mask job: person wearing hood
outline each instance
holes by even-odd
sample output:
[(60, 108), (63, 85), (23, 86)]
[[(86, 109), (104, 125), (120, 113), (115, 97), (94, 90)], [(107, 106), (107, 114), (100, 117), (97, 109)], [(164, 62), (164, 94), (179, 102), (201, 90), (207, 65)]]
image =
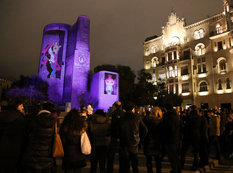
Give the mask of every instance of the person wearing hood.
[(107, 118), (103, 110), (102, 109), (98, 109), (92, 117), (90, 121), (90, 133), (92, 146), (91, 163), (91, 173), (96, 173), (97, 171), (97, 166), (98, 162), (99, 164), (100, 173), (105, 173), (105, 167), (107, 155), (108, 148), (110, 143), (111, 126), (111, 122), (109, 118)]
[(162, 115), (163, 117), (162, 110), (158, 107), (153, 107), (151, 110), (150, 114), (144, 120), (144, 122), (147, 128), (148, 128), (148, 132), (143, 143), (144, 149), (144, 153), (146, 157), (146, 161), (147, 171), (149, 173), (153, 173), (152, 157), (153, 159), (153, 156), (156, 162), (156, 173), (161, 173), (161, 161), (162, 149), (161, 144), (162, 146), (161, 138), (162, 128), (161, 130), (162, 120)]
[(27, 121), (25, 116), (24, 115), (24, 110), (23, 101), (21, 100), (14, 100), (10, 102), (7, 110), (2, 110), (0, 113), (0, 161), (1, 165), (0, 168), (0, 173), (14, 173), (19, 171), (19, 165), (20, 165), (19, 161), (21, 157), (24, 142), (25, 142), (26, 131)]
[(24, 153), (23, 154), (23, 158), (22, 163), (24, 170), (25, 173), (51, 173), (53, 169), (54, 165), (54, 159), (52, 156), (52, 150), (54, 138), (55, 130), (55, 119), (52, 114), (54, 110), (54, 105), (50, 102), (45, 102), (43, 103), (42, 104), (42, 109), (32, 120), (29, 127), (28, 132), (29, 133), (27, 142)]

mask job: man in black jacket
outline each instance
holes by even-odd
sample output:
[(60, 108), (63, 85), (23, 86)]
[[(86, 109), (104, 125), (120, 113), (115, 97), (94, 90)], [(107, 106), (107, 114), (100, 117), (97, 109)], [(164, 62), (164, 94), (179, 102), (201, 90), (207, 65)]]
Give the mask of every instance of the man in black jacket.
[(130, 161), (132, 164), (133, 173), (138, 173), (138, 159), (137, 155), (138, 151), (138, 145), (140, 141), (140, 137), (142, 141), (145, 137), (148, 131), (140, 116), (136, 114), (135, 113), (135, 107), (133, 104), (129, 103), (125, 105), (125, 108), (126, 112), (124, 116), (121, 120), (120, 133), (120, 147), (121, 145), (120, 152), (120, 156), (119, 154), (120, 160), (120, 173), (129, 173), (130, 171)]
[(42, 105), (42, 109), (32, 120), (29, 130), (29, 137), (23, 157), (23, 164), (26, 173), (51, 173), (54, 165), (54, 159), (52, 156), (52, 149), (54, 140), (55, 126), (55, 120), (52, 114), (54, 107), (52, 103), (50, 102), (44, 102)]
[(116, 101), (113, 105), (113, 111), (110, 118), (111, 118), (111, 141), (109, 147), (108, 154), (107, 169), (107, 173), (113, 173), (113, 167), (116, 153), (119, 153), (120, 147), (120, 138), (119, 134), (120, 132), (120, 128), (121, 118), (123, 117), (124, 113), (122, 110), (122, 105), (120, 101)]
[(18, 171), (20, 158), (22, 153), (22, 148), (25, 141), (26, 129), (27, 121), (23, 113), (24, 112), (23, 101), (17, 100), (13, 100), (15, 101), (10, 102), (9, 109), (1, 111), (0, 114), (0, 166), (0, 173), (14, 173)]
[(179, 118), (175, 111), (171, 106), (172, 105), (166, 105), (166, 111), (163, 116), (163, 122), (162, 127), (163, 135), (163, 141), (166, 153), (171, 164), (172, 169), (171, 173), (180, 173), (181, 171), (180, 167), (179, 154), (179, 147), (178, 149), (179, 144), (180, 134), (179, 135), (180, 129), (180, 127)]

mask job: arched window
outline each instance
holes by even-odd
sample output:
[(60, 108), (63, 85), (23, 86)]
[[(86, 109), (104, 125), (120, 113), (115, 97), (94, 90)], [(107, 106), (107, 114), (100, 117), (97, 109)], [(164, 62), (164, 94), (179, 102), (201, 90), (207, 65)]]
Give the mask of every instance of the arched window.
[(144, 53), (145, 56), (151, 55), (150, 54), (149, 48), (147, 48)]
[(231, 89), (230, 80), (229, 78), (226, 78), (226, 89)]
[(219, 24), (216, 25), (216, 30), (217, 34), (224, 32), (222, 30), (222, 28), (220, 24)]
[(156, 46), (152, 46), (151, 49), (151, 53), (156, 53), (157, 49), (156, 51)]
[(173, 67), (171, 65), (169, 68), (169, 77), (173, 77)]
[(195, 39), (199, 39), (200, 37), (199, 38), (199, 33), (196, 29), (196, 31), (194, 31), (194, 37)]
[(220, 78), (218, 81), (218, 90), (222, 90), (222, 82)]
[(205, 37), (204, 36), (204, 29), (200, 29), (199, 32), (200, 39), (201, 38)]
[(200, 85), (199, 90), (200, 92), (207, 91), (208, 91), (207, 84), (206, 82), (201, 82)]
[(159, 65), (159, 61), (158, 57), (153, 57), (151, 61), (152, 67), (156, 67), (157, 65), (158, 63)]
[(220, 61), (219, 64), (220, 73), (223, 74), (226, 72), (226, 61), (224, 59)]
[(198, 56), (206, 54), (205, 53), (205, 45), (202, 43), (200, 43), (196, 45), (195, 47), (196, 55)]
[(199, 39), (204, 37), (204, 29), (201, 28), (201, 29), (194, 31), (194, 39)]

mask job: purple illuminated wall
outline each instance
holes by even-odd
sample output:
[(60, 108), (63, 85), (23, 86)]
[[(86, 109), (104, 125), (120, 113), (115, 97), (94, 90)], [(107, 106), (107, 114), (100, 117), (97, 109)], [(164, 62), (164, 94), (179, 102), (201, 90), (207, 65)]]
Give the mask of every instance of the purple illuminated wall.
[(48, 95), (50, 100), (54, 101), (55, 103), (60, 104), (63, 102), (63, 88), (64, 84), (65, 66), (65, 62), (67, 49), (68, 33), (70, 26), (70, 25), (59, 23), (52, 23), (54, 24), (49, 24), (44, 27), (42, 44), (41, 48), (41, 52), (38, 73), (41, 78), (49, 83)]
[(88, 17), (86, 16), (79, 16), (77, 21), (70, 29), (68, 43), (67, 55), (66, 60), (65, 84), (64, 87), (64, 102), (71, 102), (71, 107), (74, 108), (79, 108), (80, 96), (82, 94), (87, 93), (87, 89), (88, 75), (90, 68), (90, 63), (89, 40), (89, 35), (90, 21)]
[(116, 73), (108, 71), (101, 71), (93, 75), (91, 85), (91, 96), (98, 100), (98, 104), (97, 109), (104, 109), (105, 112), (107, 112), (109, 108), (110, 107), (111, 107), (114, 102), (119, 100), (119, 84), (118, 73)]

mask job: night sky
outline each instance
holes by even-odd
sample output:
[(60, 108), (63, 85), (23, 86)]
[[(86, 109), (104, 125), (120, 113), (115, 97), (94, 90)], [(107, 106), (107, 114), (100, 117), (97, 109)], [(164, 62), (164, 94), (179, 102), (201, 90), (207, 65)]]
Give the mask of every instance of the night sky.
[(42, 35), (44, 26), (50, 23), (66, 23), (71, 25), (75, 23), (79, 15), (87, 15), (90, 19), (91, 23), (90, 28), (90, 42), (91, 64), (91, 69), (98, 65), (105, 64), (111, 64), (116, 65), (118, 64), (130, 66), (135, 72), (143, 68), (143, 42), (145, 38), (154, 35), (161, 35), (161, 27), (165, 25), (168, 19), (168, 16), (173, 10), (180, 18), (185, 17), (187, 25), (194, 23), (219, 13), (223, 11), (222, 0), (0, 0), (0, 77), (14, 78), (18, 78), (21, 74), (30, 76), (38, 72), (38, 66), (41, 47)]

